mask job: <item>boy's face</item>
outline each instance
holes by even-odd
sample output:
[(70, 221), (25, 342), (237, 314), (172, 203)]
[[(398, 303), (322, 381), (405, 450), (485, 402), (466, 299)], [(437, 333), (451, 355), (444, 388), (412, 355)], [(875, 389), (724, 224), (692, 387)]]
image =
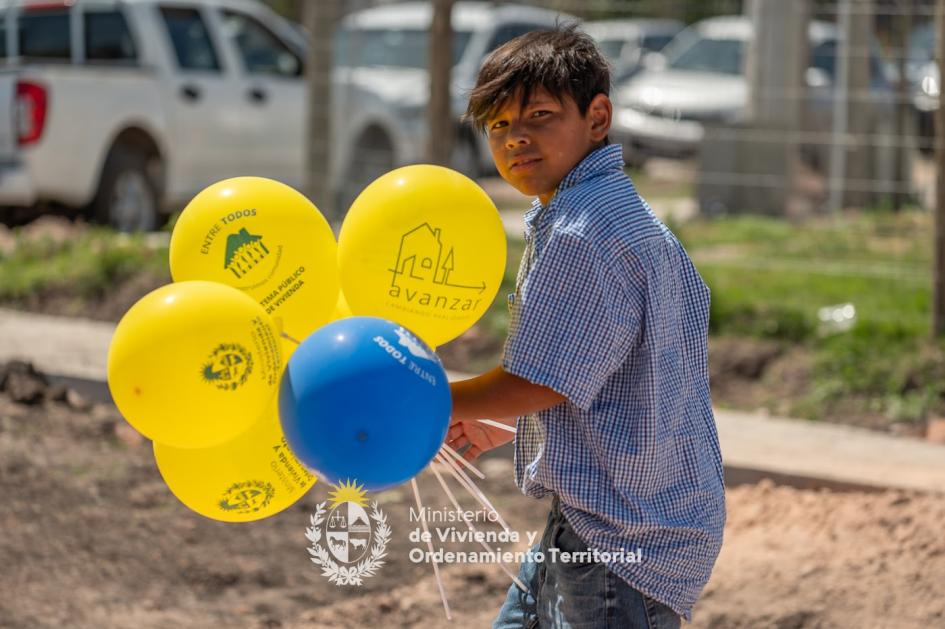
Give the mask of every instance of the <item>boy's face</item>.
[(538, 196), (542, 204), (547, 204), (561, 181), (586, 155), (603, 141), (609, 130), (613, 107), (605, 94), (598, 94), (591, 102), (585, 115), (581, 116), (574, 98), (565, 93), (559, 101), (546, 90), (540, 87), (534, 90), (525, 106), (521, 106), (520, 94), (515, 94), (494, 114), (486, 122), (486, 130), (492, 155), (500, 176), (525, 195)]

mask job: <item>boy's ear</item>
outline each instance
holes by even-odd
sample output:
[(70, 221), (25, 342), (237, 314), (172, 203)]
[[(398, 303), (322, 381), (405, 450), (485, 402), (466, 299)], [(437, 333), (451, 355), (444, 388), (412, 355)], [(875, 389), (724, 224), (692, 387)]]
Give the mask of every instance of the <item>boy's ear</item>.
[(597, 142), (603, 141), (607, 135), (611, 126), (613, 107), (611, 101), (607, 95), (600, 93), (593, 98), (588, 107), (587, 114), (587, 118), (590, 123), (591, 137), (592, 141)]

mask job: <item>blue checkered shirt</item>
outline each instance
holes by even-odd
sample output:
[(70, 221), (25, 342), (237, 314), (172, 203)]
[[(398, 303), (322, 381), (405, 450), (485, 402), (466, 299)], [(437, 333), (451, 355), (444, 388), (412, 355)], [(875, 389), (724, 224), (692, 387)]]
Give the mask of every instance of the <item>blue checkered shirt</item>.
[(674, 609), (687, 620), (712, 570), (722, 542), (725, 513), (722, 461), (709, 392), (707, 358), (709, 291), (680, 243), (643, 201), (624, 172), (621, 146), (609, 145), (592, 152), (564, 178), (547, 207), (536, 200), (525, 216), (525, 249), (515, 294), (509, 296), (511, 321), (502, 367), (508, 372), (561, 393), (567, 401), (536, 414), (519, 418), (515, 452), (516, 481), (526, 495), (540, 498), (551, 492), (559, 496), (562, 512), (588, 546), (602, 552), (642, 550), (642, 562), (610, 561), (607, 566), (634, 588)]

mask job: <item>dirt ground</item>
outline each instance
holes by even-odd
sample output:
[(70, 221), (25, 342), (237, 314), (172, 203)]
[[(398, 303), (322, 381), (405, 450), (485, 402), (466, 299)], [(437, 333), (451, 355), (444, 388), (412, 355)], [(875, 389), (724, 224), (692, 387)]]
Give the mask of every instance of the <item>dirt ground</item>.
[[(510, 582), (496, 564), (443, 566), (443, 574), (455, 620), (446, 622), (429, 564), (412, 564), (407, 553), (418, 545), (408, 539), (411, 496), (406, 486), (374, 495), (389, 518), (392, 533), (386, 565), (360, 587), (331, 585), (309, 560), (304, 532), (315, 504), (327, 498), (328, 488), (318, 483), (298, 504), (267, 520), (245, 524), (222, 524), (191, 513), (170, 494), (156, 470), (149, 443), (130, 430), (111, 405), (91, 404), (61, 389), (14, 387), (10, 379), (0, 399), (0, 627), (154, 628), (209, 627), (489, 627)], [(726, 539), (715, 573), (696, 609), (694, 627), (799, 629), (818, 627), (945, 627), (945, 497), (896, 492), (842, 493), (793, 489), (766, 482), (729, 488)], [(489, 478), (480, 485), (519, 534), (541, 531), (548, 506), (522, 496), (513, 486), (509, 458), (495, 457), (481, 462)], [(420, 475), (421, 492), (428, 507), (448, 506), (429, 472)], [(34, 405), (11, 401), (12, 388), (21, 399), (36, 398)], [(463, 506), (473, 508), (472, 500), (462, 495)]]

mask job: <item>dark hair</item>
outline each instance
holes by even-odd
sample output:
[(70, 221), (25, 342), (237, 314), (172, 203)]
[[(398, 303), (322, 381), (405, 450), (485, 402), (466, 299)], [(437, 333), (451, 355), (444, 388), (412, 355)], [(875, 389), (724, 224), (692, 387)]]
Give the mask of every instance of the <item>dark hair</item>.
[(508, 100), (520, 90), (521, 104), (525, 105), (535, 89), (542, 87), (559, 101), (566, 93), (574, 99), (581, 115), (585, 115), (592, 99), (598, 94), (610, 95), (610, 69), (605, 59), (590, 36), (579, 30), (576, 24), (557, 25), (553, 30), (530, 32), (511, 40), (491, 53), (484, 62), (470, 96), (464, 120), (471, 122), (478, 130), (483, 131), (488, 118), (505, 105)]

